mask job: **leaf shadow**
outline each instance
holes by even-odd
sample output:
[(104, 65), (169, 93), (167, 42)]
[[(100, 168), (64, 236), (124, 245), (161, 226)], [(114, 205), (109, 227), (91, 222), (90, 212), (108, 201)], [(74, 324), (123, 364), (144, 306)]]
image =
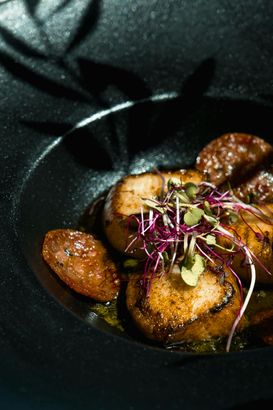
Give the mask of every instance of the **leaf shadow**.
[(79, 128), (68, 134), (64, 136), (63, 143), (64, 146), (78, 163), (82, 166), (91, 169), (99, 171), (108, 170), (113, 170), (113, 163), (112, 159), (107, 151), (104, 147), (103, 141), (99, 141), (95, 138), (93, 133), (87, 128)]
[(73, 127), (73, 125), (69, 123), (61, 123), (49, 121), (41, 121), (25, 120), (21, 120), (20, 123), (30, 129), (43, 135), (52, 136), (56, 137), (64, 135), (70, 131)]
[(116, 67), (106, 64), (95, 62), (85, 58), (77, 58), (82, 84), (82, 85), (90, 91), (92, 95), (100, 98), (102, 93), (106, 90), (108, 86), (114, 86), (116, 87), (131, 100), (136, 100), (150, 97), (150, 91), (142, 79), (140, 79), (137, 75), (122, 68)]
[(52, 96), (63, 98), (74, 101), (87, 102), (89, 101), (89, 98), (79, 91), (50, 79), (43, 75), (33, 70), (23, 63), (20, 62), (4, 51), (0, 51), (0, 58), (2, 66), (11, 74), (21, 81), (25, 82), (39, 90), (44, 92)]
[(70, 2), (71, 4), (71, 0), (63, 0), (60, 4), (56, 6), (56, 8), (51, 11), (47, 16), (47, 19), (49, 19), (66, 8), (69, 4)]
[(61, 123), (53, 122), (21, 120), (21, 124), (34, 131), (37, 132), (41, 135), (46, 135), (54, 137), (63, 136), (62, 144), (74, 160), (83, 167), (101, 171), (113, 169), (113, 159), (109, 153), (105, 148), (103, 142), (94, 137), (94, 133), (87, 127), (81, 128), (74, 128), (72, 124), (68, 123)]
[(39, 59), (44, 59), (44, 61), (47, 57), (46, 55), (30, 46), (24, 41), (17, 37), (10, 31), (5, 28), (0, 26), (0, 34), (6, 43), (8, 45), (16, 51), (20, 53), (21, 55), (25, 55), (27, 57), (31, 57)]
[[(210, 84), (214, 74), (215, 68), (215, 60), (211, 58), (202, 62), (193, 73), (182, 85), (179, 95), (177, 97), (163, 101), (159, 104), (148, 103), (146, 112), (136, 107), (131, 112), (128, 129), (128, 150), (131, 157), (141, 150), (145, 150), (161, 143), (167, 137), (175, 134), (177, 130), (183, 123), (187, 121), (193, 112), (197, 109), (198, 105), (202, 103), (203, 97)], [(139, 138), (140, 134), (142, 137), (140, 142)]]
[(76, 47), (89, 35), (95, 30), (100, 14), (100, 10), (101, 0), (91, 0), (85, 10), (79, 22), (77, 31), (71, 39), (69, 44), (66, 50), (67, 53), (71, 52)]
[[(151, 92), (143, 80), (135, 74), (127, 70), (122, 68), (96, 62), (90, 60), (85, 58), (77, 58), (80, 75), (81, 86), (88, 91), (96, 101), (98, 105), (106, 109), (110, 109), (109, 104), (105, 98), (103, 93), (107, 92), (108, 87), (114, 87), (131, 101), (136, 101), (149, 99)], [(124, 152), (127, 151), (127, 147), (123, 146), (128, 143), (123, 136), (124, 130), (120, 130), (120, 125), (117, 116), (108, 115), (106, 119), (111, 135), (111, 140), (116, 154), (120, 153), (124, 160)], [(149, 112), (147, 108), (146, 114), (149, 118)]]
[(38, 6), (40, 2), (40, 0), (24, 0), (25, 7), (31, 17), (35, 17), (35, 13)]

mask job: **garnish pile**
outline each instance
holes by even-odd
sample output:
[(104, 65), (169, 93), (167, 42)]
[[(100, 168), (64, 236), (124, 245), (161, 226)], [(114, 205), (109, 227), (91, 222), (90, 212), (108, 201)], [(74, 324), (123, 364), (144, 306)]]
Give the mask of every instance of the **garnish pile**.
[[(136, 240), (140, 241), (147, 257), (145, 263), (143, 278), (142, 282), (146, 289), (148, 297), (152, 281), (155, 276), (171, 273), (180, 274), (183, 281), (190, 286), (196, 286), (200, 275), (209, 269), (219, 276), (219, 280), (223, 282), (226, 275), (231, 274), (236, 278), (240, 289), (241, 297), (241, 306), (230, 332), (226, 348), (228, 352), (236, 328), (246, 309), (255, 285), (256, 273), (254, 262), (259, 264), (267, 271), (266, 267), (262, 264), (247, 245), (241, 239), (236, 230), (236, 224), (240, 218), (245, 222), (242, 212), (249, 212), (262, 221), (269, 219), (258, 207), (242, 202), (229, 190), (221, 193), (216, 186), (207, 182), (202, 182), (197, 185), (192, 183), (181, 184), (180, 180), (170, 179), (167, 184), (167, 190), (163, 188), (160, 197), (150, 198), (143, 198), (146, 209), (141, 209), (140, 217), (133, 214), (132, 218), (137, 222), (137, 234), (126, 249), (131, 247)], [(232, 267), (233, 259), (239, 254), (243, 255), (246, 267), (250, 269), (251, 281), (246, 297), (243, 296), (243, 288), (240, 279)], [(263, 240), (263, 232), (255, 232), (257, 240)]]

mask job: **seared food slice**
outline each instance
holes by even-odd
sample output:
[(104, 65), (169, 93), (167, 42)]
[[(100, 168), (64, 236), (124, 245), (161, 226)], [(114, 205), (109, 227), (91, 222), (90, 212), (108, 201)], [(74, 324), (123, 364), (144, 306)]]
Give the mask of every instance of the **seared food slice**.
[[(148, 208), (145, 204), (145, 198), (151, 199), (161, 194), (162, 188), (166, 189), (166, 185), (169, 179), (178, 179), (182, 185), (187, 182), (200, 183), (202, 175), (199, 171), (189, 170), (179, 170), (181, 171), (164, 172), (160, 175), (157, 173), (145, 173), (137, 175), (130, 175), (124, 178), (115, 185), (110, 191), (106, 200), (103, 217), (105, 232), (109, 241), (118, 251), (123, 252), (136, 235), (136, 228), (133, 223), (133, 219), (128, 218), (133, 215), (139, 215), (142, 207), (144, 212), (148, 212)], [(139, 249), (139, 243), (135, 242), (128, 252), (136, 257), (143, 257), (143, 251)]]
[(209, 180), (216, 185), (221, 185), (227, 182), (230, 182), (234, 191), (240, 198), (245, 199), (250, 195), (255, 202), (273, 202), (273, 147), (261, 138), (252, 135), (240, 133), (227, 133), (213, 140), (202, 149), (197, 158), (196, 164), (196, 168), (208, 175)]
[[(272, 220), (273, 216), (273, 204), (267, 204), (269, 205), (258, 206), (265, 216), (260, 218), (248, 212), (241, 212), (243, 219), (239, 218), (238, 222), (231, 227), (236, 231), (236, 234), (245, 245), (253, 252), (257, 259), (254, 260), (256, 271), (257, 282), (267, 284), (273, 284), (273, 274), (268, 273), (273, 271), (273, 224)], [(237, 274), (243, 279), (250, 280), (248, 263), (246, 262), (243, 254), (239, 254), (234, 258), (233, 267)], [(266, 216), (268, 216), (268, 223), (266, 220)]]
[(115, 264), (111, 260), (108, 256), (105, 248), (101, 242), (95, 239), (92, 235), (69, 229), (51, 230), (46, 234), (43, 245), (42, 252), (43, 258), (60, 278), (71, 288), (75, 291), (81, 294), (103, 302), (109, 301), (113, 299), (117, 296), (120, 286), (120, 282)]
[[(198, 283), (195, 287), (186, 286), (179, 273), (166, 274), (162, 276), (153, 278), (148, 296), (141, 284), (141, 275), (132, 275), (129, 281), (127, 289), (127, 307), (138, 328), (143, 332), (146, 337), (165, 343), (208, 340), (212, 338), (228, 335), (237, 316), (240, 308), (240, 296), (236, 283), (230, 274), (222, 285), (217, 274), (207, 270), (200, 277)], [(245, 319), (242, 319), (241, 327)]]
[(273, 203), (273, 166), (272, 164), (268, 166), (260, 166), (257, 171), (249, 174), (246, 181), (245, 181), (234, 188), (234, 192), (237, 197), (243, 200), (250, 199), (254, 203)]

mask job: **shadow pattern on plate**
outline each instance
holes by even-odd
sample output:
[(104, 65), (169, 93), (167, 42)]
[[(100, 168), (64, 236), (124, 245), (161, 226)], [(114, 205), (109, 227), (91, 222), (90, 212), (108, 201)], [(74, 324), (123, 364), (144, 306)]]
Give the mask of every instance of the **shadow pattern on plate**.
[[(80, 57), (75, 57), (75, 53), (87, 37), (92, 35), (97, 25), (100, 16), (101, 0), (88, 1), (80, 19), (77, 23), (77, 28), (69, 38), (62, 52), (58, 50), (49, 38), (46, 29), (46, 22), (73, 3), (71, 0), (66, 0), (58, 4), (54, 10), (43, 20), (37, 17), (36, 12), (41, 1), (25, 0), (24, 4), (33, 23), (37, 29), (39, 37), (46, 52), (42, 52), (15, 35), (10, 29), (0, 26), (0, 35), (7, 46), (6, 50), (0, 50), (1, 65), (10, 73), (18, 79), (43, 92), (55, 97), (64, 98), (73, 101), (87, 103), (95, 100), (98, 107), (107, 108), (108, 104), (102, 93), (108, 87), (113, 85), (122, 91), (126, 98), (133, 99), (147, 98), (151, 93), (143, 82), (138, 76), (119, 67), (112, 66)], [(54, 70), (59, 70), (65, 78), (70, 79), (64, 84), (52, 79), (32, 68), (27, 61), (28, 56), (32, 58), (32, 65), (43, 60), (52, 66)], [(13, 55), (14, 51), (19, 54), (20, 60)]]

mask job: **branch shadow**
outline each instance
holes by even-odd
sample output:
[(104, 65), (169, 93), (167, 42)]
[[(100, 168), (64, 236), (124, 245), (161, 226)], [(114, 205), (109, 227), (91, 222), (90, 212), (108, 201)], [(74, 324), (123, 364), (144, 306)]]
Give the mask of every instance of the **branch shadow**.
[(113, 170), (113, 160), (109, 152), (104, 148), (103, 141), (98, 141), (98, 139), (94, 138), (94, 134), (87, 128), (80, 128), (73, 131), (73, 133), (69, 133), (64, 137), (63, 141), (63, 145), (72, 156), (76, 162), (80, 163), (81, 166), (98, 171), (109, 170)]
[(92, 33), (95, 29), (99, 20), (100, 12), (101, 0), (91, 0), (87, 6), (84, 12), (78, 25), (78, 28), (74, 36), (70, 40), (70, 42), (66, 50), (69, 53), (82, 43), (86, 37)]
[(39, 6), (40, 0), (24, 0), (24, 4), (27, 11), (32, 18), (35, 17), (35, 13), (38, 6)]
[(47, 56), (43, 53), (38, 50), (37, 50), (16, 36), (9, 30), (4, 27), (0, 27), (0, 34), (3, 39), (6, 43), (8, 45), (16, 51), (23, 55), (27, 57), (38, 58), (36, 59), (46, 60)]
[(43, 122), (44, 121), (39, 122), (22, 120), (21, 124), (34, 131), (47, 136), (64, 136), (62, 143), (66, 150), (69, 152), (73, 159), (83, 167), (99, 171), (108, 170), (113, 169), (113, 160), (110, 154), (103, 145), (103, 141), (98, 141), (98, 139), (94, 137), (94, 133), (87, 127), (75, 129), (73, 131), (73, 125), (69, 123)]
[(54, 97), (62, 98), (67, 99), (73, 101), (84, 102), (88, 102), (90, 99), (81, 92), (74, 89), (68, 86), (64, 85), (41, 74), (28, 67), (26, 64), (20, 62), (6, 52), (4, 51), (0, 51), (0, 58), (2, 66), (11, 74), (15, 76), (16, 78), (45, 93)]
[(133, 108), (129, 119), (128, 134), (128, 148), (131, 158), (139, 151), (144, 151), (161, 143), (168, 136), (175, 135), (177, 130), (192, 114), (203, 101), (204, 94), (207, 90), (213, 77), (215, 69), (215, 61), (211, 58), (202, 62), (188, 79), (183, 83), (179, 94), (177, 98), (168, 99), (157, 104), (151, 102), (146, 104), (146, 111), (137, 106)]
[(137, 75), (122, 68), (112, 66), (92, 61), (85, 58), (78, 58), (77, 62), (79, 67), (82, 85), (88, 89), (90, 93), (97, 98), (101, 98), (102, 93), (110, 86), (113, 85), (119, 89), (123, 94), (131, 100), (136, 100), (148, 98), (151, 94), (151, 92), (143, 81)]

